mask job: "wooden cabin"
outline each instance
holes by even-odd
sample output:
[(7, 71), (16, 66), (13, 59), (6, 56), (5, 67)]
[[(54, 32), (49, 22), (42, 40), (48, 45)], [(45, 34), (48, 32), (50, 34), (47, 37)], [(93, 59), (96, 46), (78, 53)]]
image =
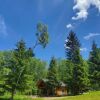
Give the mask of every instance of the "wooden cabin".
[(66, 84), (65, 84), (62, 82), (60, 82), (60, 86), (56, 87), (56, 88), (55, 92), (57, 96), (63, 96), (67, 95), (67, 89)]
[[(42, 79), (44, 80), (39, 80), (37, 84), (38, 90), (39, 90), (38, 93), (40, 96), (64, 96), (67, 95), (67, 89), (66, 84), (62, 83), (64, 82), (59, 82), (59, 86), (55, 87), (54, 91), (50, 91), (50, 88), (49, 90), (47, 86), (49, 85), (47, 85), (48, 81), (48, 79)], [(54, 95), (54, 94), (55, 94), (56, 95)]]

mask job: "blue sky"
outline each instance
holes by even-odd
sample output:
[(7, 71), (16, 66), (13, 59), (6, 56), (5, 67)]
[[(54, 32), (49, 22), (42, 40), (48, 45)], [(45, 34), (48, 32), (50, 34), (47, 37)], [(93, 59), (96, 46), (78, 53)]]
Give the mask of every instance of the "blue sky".
[(98, 45), (99, 48), (100, 46), (100, 0), (84, 0), (81, 2), (82, 0), (0, 0), (0, 50), (7, 50), (14, 49), (15, 47), (16, 42), (21, 39), (24, 39), (28, 47), (32, 47), (34, 44), (36, 39), (35, 36), (36, 30), (36, 26), (38, 22), (42, 22), (48, 25), (49, 34), (50, 38), (48, 46), (44, 49), (40, 46), (35, 49), (36, 57), (37, 57), (43, 60), (49, 61), (52, 56), (54, 56), (57, 58), (65, 58), (65, 54), (64, 43), (69, 32), (72, 28), (74, 30), (80, 40), (82, 46), (81, 48), (81, 52), (84, 58), (87, 59), (91, 48), (92, 41), (95, 40)]

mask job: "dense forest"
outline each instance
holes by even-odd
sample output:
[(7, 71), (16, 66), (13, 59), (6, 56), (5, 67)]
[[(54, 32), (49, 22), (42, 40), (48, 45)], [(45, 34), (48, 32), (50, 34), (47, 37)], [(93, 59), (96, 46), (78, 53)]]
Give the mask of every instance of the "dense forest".
[(55, 86), (59, 85), (59, 84), (61, 81), (65, 83), (66, 83), (69, 95), (76, 95), (81, 94), (88, 91), (100, 90), (100, 48), (96, 45), (95, 41), (93, 41), (90, 52), (89, 57), (87, 60), (84, 60), (80, 52), (81, 44), (76, 35), (73, 31), (70, 31), (68, 36), (66, 40), (64, 45), (65, 49), (65, 55), (66, 59), (57, 59), (56, 57), (52, 57), (48, 68), (48, 66), (47, 62), (41, 60), (36, 58), (34, 50), (38, 45), (40, 45), (45, 49), (47, 45), (49, 42), (49, 35), (47, 26), (43, 24), (39, 23), (38, 25), (37, 23), (37, 31), (36, 35), (37, 39), (36, 42), (33, 47), (27, 47), (25, 41), (23, 40), (19, 40), (16, 44), (16, 48), (8, 51), (0, 51), (0, 95), (4, 95), (4, 93), (11, 93), (11, 100), (13, 100), (14, 95), (17, 93), (28, 95), (36, 95), (38, 94), (37, 81), (41, 79), (48, 79), (48, 88), (51, 88), (49, 89), (54, 90)]

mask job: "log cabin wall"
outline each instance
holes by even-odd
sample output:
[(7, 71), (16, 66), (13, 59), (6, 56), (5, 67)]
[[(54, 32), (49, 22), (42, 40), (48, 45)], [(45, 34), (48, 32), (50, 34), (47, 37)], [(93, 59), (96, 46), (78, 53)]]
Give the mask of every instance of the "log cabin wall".
[(58, 87), (60, 88), (56, 88), (55, 92), (57, 96), (63, 96), (67, 95), (67, 91), (66, 87)]

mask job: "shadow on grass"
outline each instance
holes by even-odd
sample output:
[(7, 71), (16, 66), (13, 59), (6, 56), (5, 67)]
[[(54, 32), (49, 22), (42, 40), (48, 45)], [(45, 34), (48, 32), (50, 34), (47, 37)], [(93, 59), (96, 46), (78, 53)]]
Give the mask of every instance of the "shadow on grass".
[[(0, 98), (0, 100), (10, 100), (12, 99)], [(28, 100), (27, 98), (23, 99), (13, 99), (16, 100)], [(29, 100), (32, 100), (30, 98)]]
[(0, 100), (9, 100), (11, 99), (0, 98)]

